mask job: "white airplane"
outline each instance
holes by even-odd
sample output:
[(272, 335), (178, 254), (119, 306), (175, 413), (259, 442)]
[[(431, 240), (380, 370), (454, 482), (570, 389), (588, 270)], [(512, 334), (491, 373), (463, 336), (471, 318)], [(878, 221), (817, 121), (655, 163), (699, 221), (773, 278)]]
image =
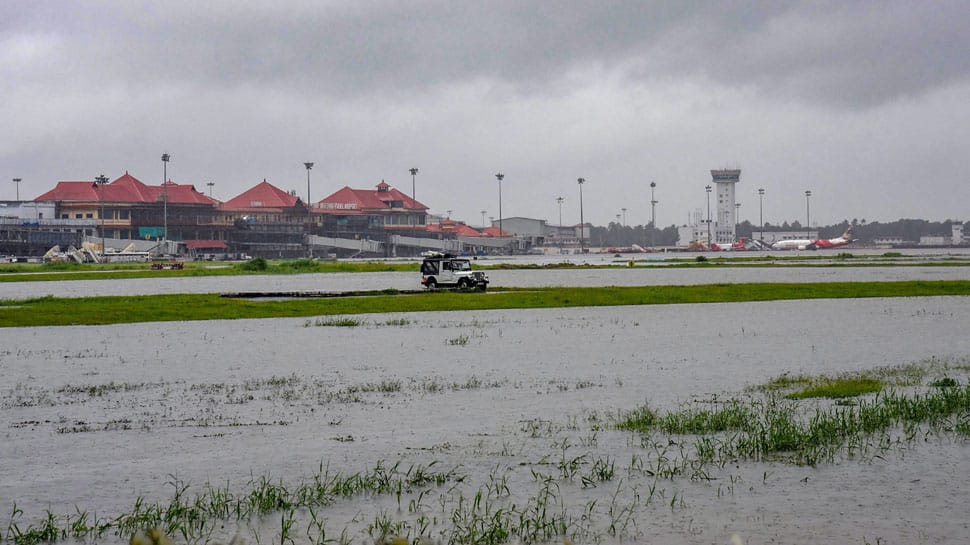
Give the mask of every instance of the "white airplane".
[(830, 239), (818, 239), (814, 240), (806, 239), (798, 239), (777, 241), (770, 247), (775, 250), (812, 250), (834, 248), (846, 245), (854, 241), (851, 238), (851, 228), (848, 228), (841, 236)]
[(716, 251), (746, 251), (749, 249), (747, 244), (744, 238), (740, 238), (731, 245), (720, 245), (711, 241), (710, 249)]

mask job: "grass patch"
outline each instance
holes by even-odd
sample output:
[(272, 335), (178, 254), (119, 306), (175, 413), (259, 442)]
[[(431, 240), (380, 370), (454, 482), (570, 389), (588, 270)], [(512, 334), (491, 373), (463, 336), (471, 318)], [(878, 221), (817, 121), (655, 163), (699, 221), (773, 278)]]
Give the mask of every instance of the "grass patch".
[[(646, 405), (636, 408), (621, 416), (615, 424), (616, 429), (633, 431), (648, 435), (657, 432), (682, 436), (695, 436), (694, 451), (699, 463), (727, 464), (741, 459), (772, 460), (811, 465), (870, 448), (885, 449), (907, 438), (918, 437), (917, 426), (928, 425), (939, 431), (963, 434), (970, 429), (966, 417), (970, 408), (970, 385), (962, 386), (954, 379), (945, 376), (907, 393), (894, 389), (885, 391), (883, 382), (874, 376), (913, 376), (913, 365), (897, 369), (879, 369), (836, 378), (808, 378), (809, 386), (796, 393), (781, 397), (776, 389), (759, 387), (765, 394), (711, 404), (713, 408), (683, 407), (669, 412), (658, 412)], [(841, 398), (875, 393), (872, 398), (862, 398), (850, 405), (806, 401), (810, 398)], [(792, 382), (784, 376), (767, 383), (771, 385), (804, 384), (804, 377)], [(924, 375), (930, 371), (923, 365)], [(902, 434), (893, 439), (894, 432)]]
[(367, 322), (353, 318), (340, 318), (322, 319), (318, 318), (312, 322), (308, 319), (305, 323), (305, 327), (309, 327), (311, 325), (319, 327), (355, 327), (363, 325)]
[(127, 263), (81, 264), (69, 262), (55, 262), (40, 264), (11, 264), (0, 266), (0, 282), (129, 279), (129, 278), (223, 276), (258, 274), (293, 274), (347, 272), (417, 272), (419, 264), (411, 262), (393, 262), (371, 261), (349, 262), (329, 260), (318, 261), (309, 259), (287, 260), (267, 260), (260, 257), (244, 262), (224, 262), (186, 261), (182, 270), (151, 270), (151, 263)]
[(798, 386), (802, 386), (811, 383), (812, 378), (802, 375), (793, 376), (786, 374), (784, 374), (758, 387), (757, 389), (768, 391), (790, 389)]
[(824, 398), (839, 399), (859, 396), (879, 392), (883, 387), (882, 381), (873, 378), (861, 377), (839, 378), (808, 386), (799, 391), (787, 394), (786, 397), (790, 399)]
[(255, 300), (224, 298), (216, 294), (175, 294), (78, 298), (43, 297), (25, 300), (0, 300), (0, 327), (68, 325), (94, 325), (137, 322), (354, 315), (373, 313), (502, 309), (512, 309), (762, 301), (831, 298), (961, 296), (970, 295), (970, 281), (920, 281), (847, 283), (725, 284), (681, 286), (507, 288), (491, 290), (488, 294), (443, 291), (408, 294), (334, 298), (312, 298), (289, 300)]

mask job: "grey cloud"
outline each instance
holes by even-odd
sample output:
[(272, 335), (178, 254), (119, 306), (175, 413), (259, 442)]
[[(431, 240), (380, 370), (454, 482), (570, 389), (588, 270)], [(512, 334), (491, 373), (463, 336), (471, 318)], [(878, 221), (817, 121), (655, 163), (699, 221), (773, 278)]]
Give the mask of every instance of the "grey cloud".
[(218, 2), (135, 5), (129, 3), (82, 5), (70, 3), (14, 15), (7, 29), (63, 32), (62, 59), (50, 68), (80, 80), (111, 75), (132, 85), (150, 86), (185, 81), (197, 85), (238, 86), (254, 84), (338, 97), (420, 93), (439, 85), (451, 85), (478, 78), (505, 80), (523, 94), (562, 92), (558, 81), (573, 69), (594, 66), (626, 72), (633, 82), (686, 76), (734, 86), (756, 86), (763, 94), (838, 105), (872, 105), (965, 79), (970, 71), (970, 35), (962, 30), (970, 10), (964, 2), (900, 3), (784, 3), (506, 2), (349, 3), (338, 5)]

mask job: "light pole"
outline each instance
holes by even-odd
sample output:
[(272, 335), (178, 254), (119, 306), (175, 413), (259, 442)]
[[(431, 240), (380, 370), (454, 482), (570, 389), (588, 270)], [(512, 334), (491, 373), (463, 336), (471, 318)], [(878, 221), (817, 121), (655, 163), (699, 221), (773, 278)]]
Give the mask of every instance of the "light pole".
[(309, 236), (313, 234), (313, 227), (310, 186), (310, 172), (315, 163), (312, 162), (303, 162), (307, 172), (307, 199), (306, 203), (307, 211), (307, 228), (308, 232), (307, 245), (307, 255), (311, 260), (313, 257), (313, 248)]
[(806, 223), (807, 234), (810, 238), (810, 198), (812, 194), (812, 190), (805, 190), (806, 204)]
[(561, 196), (559, 196), (555, 199), (558, 205), (559, 213), (559, 219), (557, 233), (557, 238), (559, 241), (560, 250), (562, 247), (562, 205), (565, 199)]
[(19, 201), (19, 186), (22, 180), (22, 178), (17, 177), (19, 178), (13, 178), (12, 180), (16, 185), (16, 200)]
[(210, 181), (205, 184), (208, 186), (209, 190), (209, 195), (211, 199), (212, 197), (212, 188), (215, 184), (215, 182)]
[[(416, 206), (417, 202), (415, 196), (415, 181), (416, 175), (419, 171), (419, 168), (410, 168), (409, 171), (412, 177), (412, 206)], [(414, 223), (415, 229), (417, 224), (417, 216), (414, 219)]]
[(761, 228), (760, 235), (760, 239), (763, 244), (764, 241), (764, 231), (763, 208), (763, 198), (765, 194), (765, 188), (758, 188), (759, 200), (759, 220)]
[(504, 232), (502, 226), (502, 202), (501, 183), (504, 178), (504, 174), (500, 173), (494, 174), (498, 182), (499, 210), (499, 236), (504, 236)]
[(621, 208), (622, 216), (623, 217), (622, 226), (625, 227), (626, 225), (626, 216), (627, 208), (623, 207), (625, 208)]
[(451, 216), (453, 212), (454, 211), (450, 209), (446, 211), (447, 213), (447, 219), (451, 220)]
[(104, 226), (104, 211), (103, 186), (107, 183), (108, 178), (102, 174), (96, 177), (94, 186), (97, 190), (98, 188), (100, 209), (99, 215), (100, 225), (100, 231), (102, 246), (102, 262), (106, 261), (106, 252)]
[(651, 192), (651, 215), (650, 246), (653, 247), (654, 245), (654, 233), (656, 229), (655, 226), (655, 209), (657, 202), (654, 197), (654, 192), (656, 185), (656, 183), (652, 181), (650, 184)]
[(579, 185), (580, 208), (581, 219), (580, 228), (580, 254), (584, 253), (584, 228), (585, 230), (583, 211), (583, 204), (582, 185), (586, 182), (585, 178), (581, 177), (577, 179), (578, 187)]
[(485, 222), (485, 218), (487, 211), (485, 210), (481, 210), (480, 212), (482, 216), (482, 226), (484, 230), (487, 227)]
[(163, 192), (163, 238), (162, 238), (164, 245), (163, 252), (167, 252), (167, 165), (170, 159), (170, 155), (166, 153), (162, 153), (161, 159), (163, 162), (163, 182), (162, 186)]
[(707, 194), (707, 239), (708, 247), (710, 247), (711, 241), (711, 230), (710, 207), (710, 195), (712, 188), (710, 185), (705, 186), (705, 190)]

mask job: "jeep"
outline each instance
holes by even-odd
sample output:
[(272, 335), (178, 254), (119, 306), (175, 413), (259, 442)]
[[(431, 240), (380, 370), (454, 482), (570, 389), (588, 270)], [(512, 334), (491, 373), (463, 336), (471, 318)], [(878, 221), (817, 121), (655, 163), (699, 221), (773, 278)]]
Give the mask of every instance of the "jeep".
[(421, 284), (430, 289), (441, 287), (474, 288), (485, 291), (488, 284), (488, 278), (484, 272), (471, 270), (469, 259), (456, 258), (447, 254), (434, 254), (426, 256), (422, 263), (420, 271), (422, 275)]

